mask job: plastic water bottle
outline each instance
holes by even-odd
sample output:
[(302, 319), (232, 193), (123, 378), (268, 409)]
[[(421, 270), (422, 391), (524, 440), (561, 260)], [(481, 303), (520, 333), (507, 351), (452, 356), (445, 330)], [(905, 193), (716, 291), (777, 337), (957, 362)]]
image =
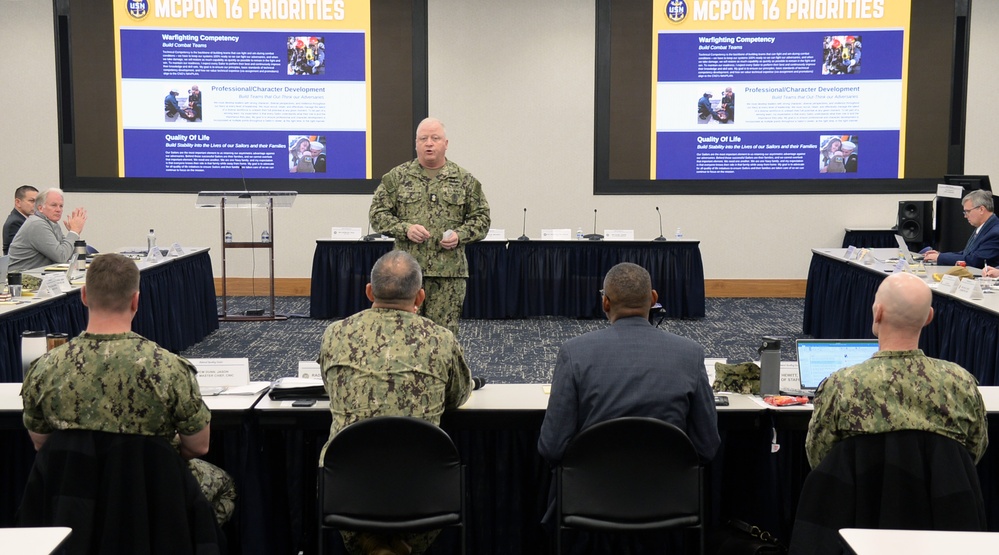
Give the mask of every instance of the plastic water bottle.
[(576, 240), (582, 240), (584, 236), (583, 231), (581, 227), (577, 228), (576, 236)]
[(678, 241), (679, 240), (683, 238), (683, 234), (681, 228), (679, 227), (678, 226), (675, 233), (675, 237)]
[(231, 232), (227, 230), (224, 236), (224, 239), (225, 243), (232, 243), (233, 241), (233, 236)]
[(156, 247), (156, 238), (154, 230), (150, 229), (147, 235), (147, 254), (151, 253)]
[(268, 231), (269, 230), (264, 229), (261, 234), (261, 242), (267, 243), (270, 242), (270, 235)]

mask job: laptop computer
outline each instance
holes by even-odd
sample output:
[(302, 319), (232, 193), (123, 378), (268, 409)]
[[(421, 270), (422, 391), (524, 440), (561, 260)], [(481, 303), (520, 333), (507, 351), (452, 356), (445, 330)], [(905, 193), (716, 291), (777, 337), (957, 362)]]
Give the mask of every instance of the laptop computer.
[(860, 363), (870, 358), (879, 348), (878, 341), (874, 339), (862, 339), (858, 340), (844, 339), (799, 339), (796, 343), (799, 372), (799, 389), (781, 392), (788, 395), (806, 396), (810, 397), (814, 396), (815, 390), (827, 377), (837, 370)]
[(915, 261), (924, 259), (922, 254), (914, 254), (909, 250), (904, 238), (900, 235), (896, 234), (895, 236), (899, 249), (900, 257), (905, 259), (909, 265), (914, 264)]

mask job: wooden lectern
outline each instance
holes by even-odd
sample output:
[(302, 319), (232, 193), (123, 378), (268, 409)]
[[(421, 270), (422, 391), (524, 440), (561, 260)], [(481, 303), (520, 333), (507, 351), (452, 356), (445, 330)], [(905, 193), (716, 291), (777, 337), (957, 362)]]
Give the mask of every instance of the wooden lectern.
[[(273, 208), (291, 208), (298, 192), (290, 191), (203, 191), (198, 193), (196, 204), (197, 208), (220, 208), (220, 234), (222, 258), (221, 264), (222, 276), (222, 311), (219, 317), (219, 321), (262, 321), (285, 320), (287, 316), (276, 316), (275, 311), (274, 258), (275, 229), (273, 223)], [(229, 249), (267, 249), (269, 256), (269, 290), (270, 312), (258, 315), (230, 315), (227, 310), (227, 259), (226, 254)], [(226, 242), (226, 208), (266, 208), (270, 241), (254, 241)]]

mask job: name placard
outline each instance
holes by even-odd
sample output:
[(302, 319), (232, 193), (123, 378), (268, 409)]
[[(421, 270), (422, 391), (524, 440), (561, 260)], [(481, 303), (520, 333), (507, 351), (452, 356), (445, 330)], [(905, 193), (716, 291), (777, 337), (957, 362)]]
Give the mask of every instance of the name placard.
[(506, 241), (505, 229), (492, 229), (492, 228), (488, 230), (486, 237), (482, 240), (487, 241)]
[(357, 240), (362, 238), (362, 229), (359, 227), (332, 227), (331, 235), (332, 239), (347, 240)]
[(857, 247), (850, 245), (843, 257), (847, 260), (854, 260), (857, 255)]
[(541, 240), (546, 241), (546, 240), (555, 241), (572, 240), (572, 230), (567, 228), (563, 229), (541, 229)]
[(960, 285), (961, 279), (954, 275), (946, 274), (942, 276), (938, 289), (940, 291), (953, 294)]
[(616, 230), (604, 229), (604, 236), (605, 240), (624, 241), (634, 241), (634, 229), (622, 230)]
[(167, 256), (181, 256), (185, 254), (183, 248), (179, 242), (174, 242), (171, 246)]
[(201, 388), (212, 387), (221, 387), (242, 386), (250, 383), (248, 358), (194, 358), (189, 360), (197, 370), (196, 380)]
[(938, 184), (936, 196), (939, 197), (961, 199), (965, 193), (963, 187), (959, 185)]
[(165, 259), (162, 252), (159, 248), (154, 246), (153, 248), (149, 250), (147, 255), (142, 261), (148, 264), (155, 264), (164, 260)]
[(52, 297), (71, 290), (72, 286), (64, 273), (59, 273), (47, 274), (43, 276), (42, 281), (35, 296), (38, 298)]
[(907, 261), (903, 259), (899, 259), (895, 264), (893, 268), (893, 273), (906, 273), (908, 269), (908, 265)]
[(980, 300), (984, 298), (983, 292), (978, 282), (972, 279), (962, 279), (955, 293), (956, 296), (970, 300)]
[(298, 378), (309, 379), (322, 379), (321, 367), (317, 361), (299, 361), (298, 366)]

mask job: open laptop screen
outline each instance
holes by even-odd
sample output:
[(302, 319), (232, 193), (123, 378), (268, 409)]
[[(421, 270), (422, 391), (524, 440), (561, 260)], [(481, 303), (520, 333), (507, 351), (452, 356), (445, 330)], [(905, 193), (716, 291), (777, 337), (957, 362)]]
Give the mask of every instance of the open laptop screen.
[(798, 364), (802, 389), (814, 389), (826, 378), (832, 373), (839, 369), (854, 365), (869, 359), (878, 349), (878, 343), (876, 339), (851, 340), (841, 339), (798, 339), (797, 344)]
[(914, 260), (913, 256), (906, 243), (904, 239), (901, 235), (896, 234), (895, 236), (899, 249), (900, 257), (904, 257), (909, 264), (913, 264)]

